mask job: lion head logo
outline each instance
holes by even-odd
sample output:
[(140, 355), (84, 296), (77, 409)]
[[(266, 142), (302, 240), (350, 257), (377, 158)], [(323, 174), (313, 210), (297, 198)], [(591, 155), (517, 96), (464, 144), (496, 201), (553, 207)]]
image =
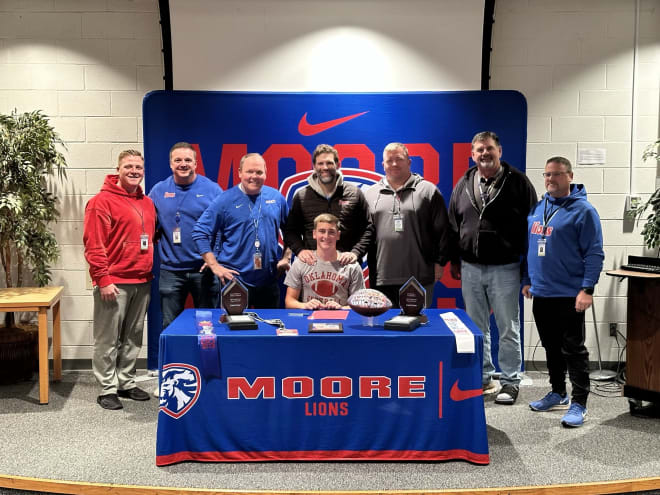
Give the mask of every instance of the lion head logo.
[(185, 414), (195, 403), (200, 395), (201, 387), (201, 382), (199, 370), (195, 367), (191, 365), (179, 363), (172, 363), (164, 366), (162, 371), (160, 389), (160, 410), (172, 417), (177, 419)]

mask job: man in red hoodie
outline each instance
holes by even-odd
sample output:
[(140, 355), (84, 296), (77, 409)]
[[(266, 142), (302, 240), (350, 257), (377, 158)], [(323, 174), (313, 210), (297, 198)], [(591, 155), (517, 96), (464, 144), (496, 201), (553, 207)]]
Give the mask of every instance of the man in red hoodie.
[(135, 150), (127, 150), (120, 153), (118, 159), (117, 175), (108, 175), (99, 193), (88, 202), (85, 212), (83, 238), (85, 249), (85, 256), (90, 268), (90, 274), (94, 287), (94, 313), (93, 334), (94, 338), (93, 367), (94, 374), (102, 389), (97, 401), (102, 408), (114, 410), (123, 408), (119, 396), (136, 400), (149, 400), (149, 394), (135, 386), (135, 365), (141, 347), (145, 314), (149, 303), (152, 274), (153, 249), (156, 215), (154, 204), (143, 192), (140, 184), (144, 176), (144, 160), (140, 152)]

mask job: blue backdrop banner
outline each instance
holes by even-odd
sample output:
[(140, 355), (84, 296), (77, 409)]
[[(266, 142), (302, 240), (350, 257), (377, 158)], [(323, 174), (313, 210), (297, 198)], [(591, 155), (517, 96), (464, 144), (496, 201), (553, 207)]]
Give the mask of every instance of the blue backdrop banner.
[[(376, 183), (383, 174), (382, 151), (386, 144), (393, 141), (405, 143), (409, 149), (413, 170), (438, 186), (447, 204), (454, 185), (472, 163), (470, 159), (470, 142), (475, 133), (485, 130), (495, 131), (501, 139), (504, 160), (524, 171), (526, 147), (527, 109), (523, 95), (515, 91), (486, 91), (399, 93), (272, 93), (157, 91), (148, 94), (143, 101), (144, 141), (147, 192), (156, 183), (170, 175), (168, 153), (171, 146), (178, 141), (188, 141), (197, 149), (198, 171), (226, 189), (238, 183), (238, 161), (247, 152), (261, 152), (267, 163), (267, 185), (278, 188), (290, 204), (295, 191), (306, 184), (306, 178), (312, 168), (311, 155), (317, 144), (326, 143), (337, 148), (342, 162), (342, 171), (347, 181), (366, 186)], [(161, 319), (156, 278), (149, 313), (148, 366), (152, 370), (157, 367), (159, 336), (161, 332)], [(452, 280), (447, 266), (444, 275), (434, 290), (435, 306), (441, 308), (464, 307), (459, 282)], [(497, 338), (493, 338), (493, 355), (497, 357)], [(155, 263), (154, 274), (159, 274)]]

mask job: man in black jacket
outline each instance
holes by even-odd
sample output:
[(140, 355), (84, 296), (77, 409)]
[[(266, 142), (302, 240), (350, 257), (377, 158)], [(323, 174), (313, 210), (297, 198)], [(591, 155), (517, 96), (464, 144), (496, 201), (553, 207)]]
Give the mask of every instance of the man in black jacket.
[(371, 238), (373, 229), (370, 218), (368, 205), (361, 190), (354, 185), (345, 182), (339, 169), (340, 162), (337, 150), (326, 144), (319, 144), (314, 151), (312, 159), (314, 172), (308, 177), (308, 185), (298, 190), (294, 196), (284, 231), (284, 242), (302, 262), (312, 265), (316, 260), (316, 242), (313, 237), (314, 220), (319, 214), (330, 213), (339, 219), (341, 227), (341, 235), (337, 242), (338, 260), (344, 265), (358, 261), (366, 254)]
[(499, 363), (501, 370), (500, 382), (502, 387), (494, 402), (501, 404), (514, 404), (518, 396), (521, 364), (519, 301), (521, 277), (520, 262), (526, 251), (527, 229), (527, 215), (538, 199), (533, 186), (525, 175), (507, 163), (499, 161), (503, 151), (498, 137), (494, 132), (487, 131), (476, 134), (472, 141), (472, 158), (477, 166), (470, 168), (457, 184), (452, 194), (449, 207), (450, 223), (458, 241), (458, 248), (452, 255), (451, 273), (454, 278), (462, 280), (462, 293), (468, 315), (484, 333), (483, 382), (484, 393), (493, 393), (498, 390), (491, 378), (495, 370), (491, 355), (490, 328), (489, 319), (492, 308), (499, 333)]

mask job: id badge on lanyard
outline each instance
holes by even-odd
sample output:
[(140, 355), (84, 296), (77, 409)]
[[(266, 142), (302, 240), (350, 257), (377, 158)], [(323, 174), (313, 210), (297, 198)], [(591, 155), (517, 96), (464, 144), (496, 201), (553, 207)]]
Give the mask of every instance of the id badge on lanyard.
[(255, 252), (253, 256), (253, 268), (254, 270), (258, 270), (262, 269), (262, 255), (259, 249), (261, 244), (258, 238), (256, 238), (254, 244), (255, 248)]
[(403, 222), (403, 218), (401, 214), (394, 214), (393, 218), (394, 228), (394, 232), (403, 232), (404, 230)]
[(176, 226), (173, 230), (172, 235), (172, 240), (174, 244), (181, 244), (181, 229), (179, 225), (180, 221), (180, 215), (179, 211), (177, 211), (175, 221), (176, 219)]
[(253, 256), (253, 268), (254, 270), (258, 270), (262, 269), (262, 256), (260, 252), (261, 251), (256, 251)]
[(140, 235), (140, 250), (143, 251), (147, 251), (149, 247), (149, 238), (148, 234), (144, 233)]
[(543, 237), (537, 240), (537, 255), (540, 257), (544, 257), (546, 254), (546, 248), (547, 240)]

